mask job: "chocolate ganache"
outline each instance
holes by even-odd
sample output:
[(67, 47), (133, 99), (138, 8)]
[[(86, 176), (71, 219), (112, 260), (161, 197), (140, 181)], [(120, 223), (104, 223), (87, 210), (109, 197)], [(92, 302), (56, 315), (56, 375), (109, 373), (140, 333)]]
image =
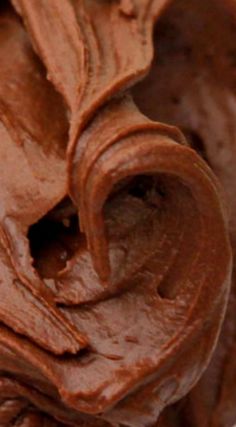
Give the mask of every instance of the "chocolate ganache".
[[(214, 149), (213, 126), (216, 122), (225, 137), (229, 110), (222, 108), (222, 130), (220, 126), (221, 109), (217, 120), (209, 103), (222, 98), (227, 86), (217, 80), (224, 70), (223, 51), (216, 35), (213, 45), (209, 34), (217, 34), (218, 25), (226, 26), (225, 20), (235, 21), (233, 6), (229, 1), (222, 6), (218, 0), (209, 0), (205, 6), (194, 0), (84, 0), (14, 0), (2, 2), (0, 8), (0, 110), (1, 156), (0, 189), (0, 426), (69, 426), (98, 427), (121, 426), (176, 426), (190, 419), (196, 424), (194, 410), (196, 389), (203, 396), (200, 382), (182, 402), (182, 406), (164, 407), (179, 401), (193, 388), (207, 367), (215, 349), (224, 317), (230, 288), (232, 263), (228, 232), (228, 210), (222, 188), (205, 159), (215, 171), (228, 192), (226, 165)], [(199, 89), (192, 93), (192, 73), (202, 71), (216, 98), (197, 98), (209, 86), (199, 78)], [(208, 47), (213, 49), (213, 63), (208, 74), (203, 59)], [(184, 93), (184, 87), (190, 96), (182, 109), (178, 100)], [(224, 34), (226, 44), (231, 48), (231, 34), (229, 28)], [(210, 4), (214, 11), (214, 22), (209, 22)], [(213, 47), (219, 51), (219, 64), (215, 57)], [(197, 31), (199, 21), (206, 31)], [(201, 381), (210, 376), (207, 370)], [(190, 48), (185, 49), (185, 36)], [(155, 44), (152, 38), (155, 25)]]

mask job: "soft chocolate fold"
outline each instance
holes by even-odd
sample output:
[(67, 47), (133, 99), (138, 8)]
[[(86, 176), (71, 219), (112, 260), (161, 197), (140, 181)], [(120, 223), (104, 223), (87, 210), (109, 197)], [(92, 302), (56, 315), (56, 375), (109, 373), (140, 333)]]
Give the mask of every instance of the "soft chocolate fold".
[(52, 297), (34, 270), (26, 237), (28, 227), (39, 219), (65, 195), (66, 179), (64, 154), (68, 127), (62, 101), (46, 79), (44, 69), (35, 56), (23, 27), (11, 10), (2, 6), (0, 36), (0, 73), (1, 83), (0, 92), (1, 172), (0, 176), (1, 198), (0, 222), (1, 268), (1, 320), (19, 333), (26, 335), (38, 344), (54, 352), (63, 353), (68, 351), (75, 353), (87, 342), (66, 320), (55, 306)]
[[(128, 89), (147, 73), (152, 59), (152, 29), (167, 1), (124, 2), (15, 0), (13, 4), (22, 18), (30, 37), (11, 8), (2, 7), (0, 17), (0, 66), (1, 144), (2, 150), (0, 240), (1, 273), (0, 304), (0, 365), (3, 402), (11, 402), (22, 425), (37, 425), (45, 419), (43, 412), (60, 423), (94, 426), (119, 425), (142, 427), (154, 424), (165, 406), (183, 397), (196, 382), (208, 364), (216, 343), (226, 308), (231, 274), (231, 255), (227, 234), (227, 214), (220, 185), (208, 166), (193, 149), (189, 148), (183, 135), (177, 128), (148, 119), (137, 108)], [(31, 47), (43, 61), (46, 71)]]
[[(236, 119), (235, 96), (235, 68), (236, 62), (235, 39), (236, 26), (235, 19), (235, 3), (230, 0), (221, 1), (209, 0), (205, 2), (180, 0), (173, 2), (159, 21), (155, 34), (155, 56), (151, 72), (145, 81), (134, 87), (134, 96), (135, 100), (144, 113), (150, 116), (153, 120), (158, 119), (183, 129), (191, 145), (205, 158), (220, 180), (226, 192), (230, 216), (230, 236), (234, 254), (235, 254), (236, 183), (235, 128)], [(196, 387), (178, 406), (166, 411), (162, 418), (169, 419), (173, 412), (179, 415), (180, 422), (175, 421), (177, 425), (192, 427), (232, 427), (236, 422), (235, 351), (236, 323), (235, 310), (235, 261), (231, 292), (227, 312), (219, 342), (210, 365)], [(156, 102), (152, 96), (153, 92), (161, 102)]]

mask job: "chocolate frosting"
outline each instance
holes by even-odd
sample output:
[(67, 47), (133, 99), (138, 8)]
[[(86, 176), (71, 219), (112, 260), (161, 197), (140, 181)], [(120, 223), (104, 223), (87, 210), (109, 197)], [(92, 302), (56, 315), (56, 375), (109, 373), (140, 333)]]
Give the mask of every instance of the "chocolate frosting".
[[(234, 255), (236, 246), (235, 225), (236, 202), (235, 181), (235, 59), (235, 3), (229, 0), (224, 2), (213, 0), (201, 3), (194, 0), (173, 2), (164, 14), (158, 24), (155, 35), (155, 56), (151, 72), (145, 81), (134, 88), (135, 100), (152, 119), (157, 118), (182, 128), (190, 143), (207, 161), (221, 181), (226, 192), (230, 216), (230, 236)], [(166, 422), (168, 426), (205, 427), (232, 427), (236, 422), (235, 353), (236, 320), (235, 315), (235, 265), (234, 267), (232, 285), (228, 309), (218, 345), (211, 363), (205, 374), (193, 390), (179, 405), (165, 411), (159, 425)], [(154, 103), (150, 97), (153, 92), (162, 103)]]
[[(205, 162), (188, 144), (182, 132), (172, 125), (175, 117), (163, 118), (159, 110), (165, 101), (158, 102), (159, 71), (154, 85), (157, 97), (151, 101), (150, 92), (135, 84), (148, 74), (153, 57), (152, 32), (155, 23), (158, 44), (163, 12), (170, 2), (163, 0), (124, 1), (72, 0), (13, 0), (14, 11), (7, 2), (0, 7), (0, 101), (1, 165), (0, 182), (1, 194), (0, 217), (0, 371), (0, 419), (4, 427), (16, 421), (18, 426), (67, 425), (95, 427), (122, 426), (141, 427), (154, 425), (163, 408), (183, 397), (196, 383), (208, 364), (214, 350), (225, 312), (231, 276), (231, 254), (227, 230), (227, 211), (222, 190), (214, 174)], [(147, 105), (153, 106), (156, 116), (144, 113)]]

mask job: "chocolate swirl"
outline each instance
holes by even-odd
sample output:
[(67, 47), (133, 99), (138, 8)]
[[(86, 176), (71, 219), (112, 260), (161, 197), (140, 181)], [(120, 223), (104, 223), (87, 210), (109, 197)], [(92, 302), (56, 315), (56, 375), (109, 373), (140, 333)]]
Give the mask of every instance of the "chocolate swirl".
[[(10, 8), (1, 7), (0, 56), (1, 155), (3, 171), (0, 175), (2, 196), (0, 230), (1, 257), (0, 320), (0, 367), (2, 374), (3, 402), (12, 402), (16, 416), (25, 408), (25, 420), (33, 425), (43, 421), (42, 411), (63, 423), (94, 426), (117, 425), (137, 426), (152, 425), (166, 405), (180, 399), (196, 382), (208, 363), (217, 339), (224, 314), (228, 295), (231, 269), (231, 259), (226, 226), (227, 219), (221, 190), (215, 177), (204, 161), (188, 146), (184, 137), (178, 129), (149, 119), (138, 110), (130, 94), (130, 88), (148, 72), (152, 58), (152, 28), (167, 1), (83, 1), (14, 0), (13, 4), (23, 19), (36, 52), (44, 63), (45, 69), (32, 49), (29, 38), (21, 22)], [(49, 245), (44, 233), (56, 232)]]
[[(235, 167), (236, 163), (235, 150), (235, 127), (236, 119), (235, 96), (235, 63), (236, 56), (235, 47), (235, 3), (230, 0), (210, 0), (206, 2), (199, 2), (195, 0), (180, 0), (172, 3), (160, 20), (155, 35), (155, 56), (151, 72), (146, 79), (134, 88), (136, 103), (153, 119), (158, 118), (165, 122), (175, 124), (184, 130), (191, 144), (209, 163), (224, 187), (227, 197), (230, 214), (230, 237), (234, 255), (236, 246), (235, 232), (236, 204)], [(236, 422), (235, 354), (236, 318), (235, 288), (236, 280), (234, 263), (231, 292), (226, 316), (217, 347), (209, 367), (197, 385), (179, 405), (165, 411), (160, 421), (174, 427), (232, 427)], [(152, 93), (162, 100), (158, 105), (151, 98)]]

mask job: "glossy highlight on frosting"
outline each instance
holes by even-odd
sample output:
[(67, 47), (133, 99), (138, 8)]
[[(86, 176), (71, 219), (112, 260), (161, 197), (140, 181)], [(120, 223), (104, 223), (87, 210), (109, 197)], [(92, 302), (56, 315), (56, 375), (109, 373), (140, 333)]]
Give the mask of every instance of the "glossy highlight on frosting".
[[(223, 176), (213, 164), (218, 155), (209, 156), (208, 147), (212, 146), (210, 118), (205, 114), (201, 123), (201, 101), (190, 91), (187, 106), (180, 109), (179, 102), (169, 105), (183, 93), (181, 82), (191, 87), (191, 67), (206, 71), (199, 52), (208, 46), (194, 31), (190, 38), (188, 27), (189, 15), (198, 22), (209, 17), (207, 8), (198, 6), (196, 1), (138, 0), (14, 0), (0, 5), (0, 186), (1, 190), (0, 223), (0, 424), (27, 427), (46, 426), (121, 427), (171, 426), (178, 427), (173, 407), (164, 409), (185, 397), (180, 418), (187, 419), (194, 387), (206, 369), (214, 352), (225, 314), (231, 283), (232, 261), (228, 232), (229, 211), (224, 192), (211, 167), (226, 188)], [(179, 57), (185, 35), (194, 59), (183, 62)], [(214, 10), (217, 18), (230, 16), (233, 22), (232, 6), (225, 3), (224, 10)], [(199, 150), (198, 133), (201, 129), (206, 152)], [(196, 129), (192, 126), (189, 117), (195, 119)]]

